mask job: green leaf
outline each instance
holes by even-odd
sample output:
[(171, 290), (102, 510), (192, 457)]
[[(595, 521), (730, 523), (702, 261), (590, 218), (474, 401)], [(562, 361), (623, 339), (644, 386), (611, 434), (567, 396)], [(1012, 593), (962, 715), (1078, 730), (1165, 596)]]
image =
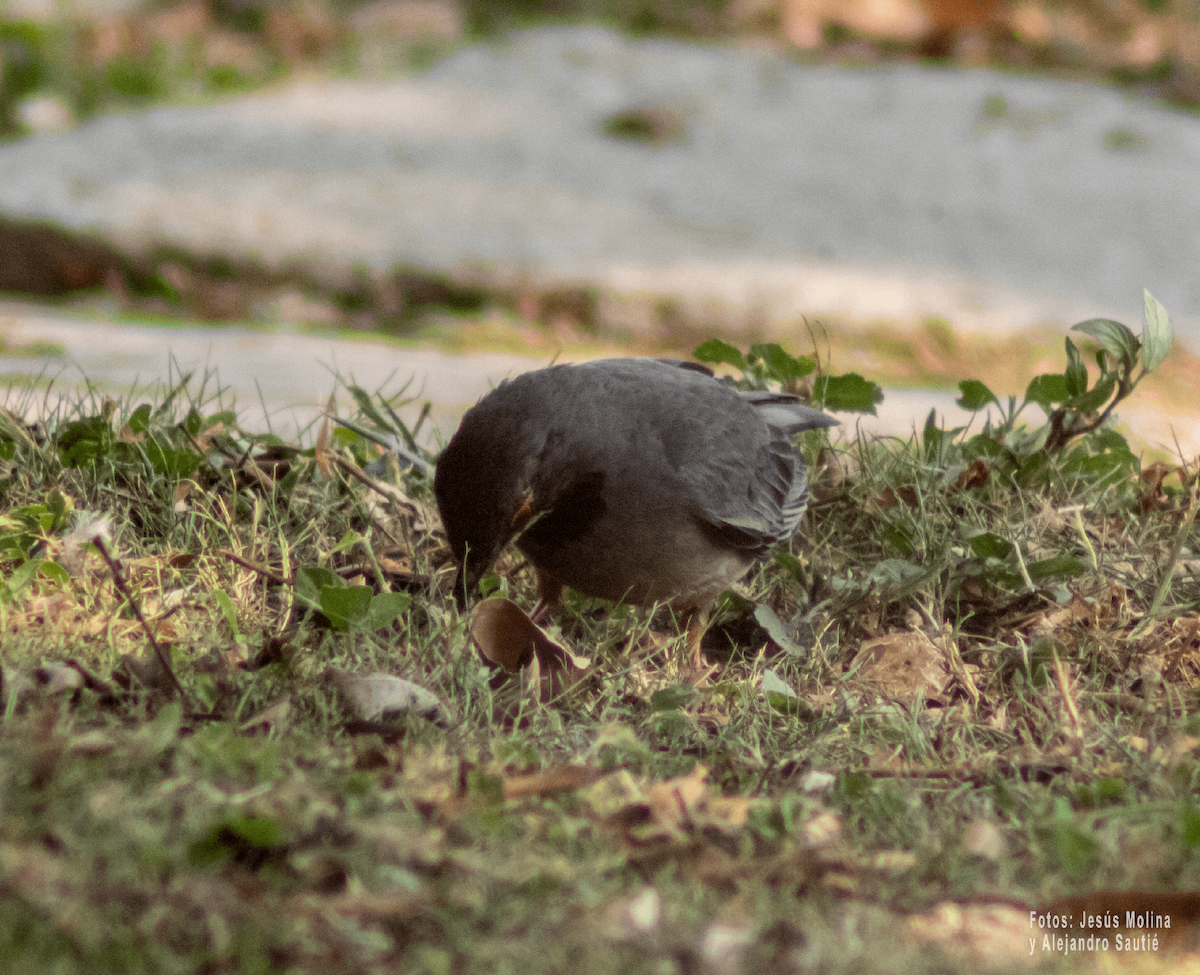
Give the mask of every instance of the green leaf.
[(322, 589), (344, 585), (343, 581), (329, 569), (317, 566), (303, 566), (296, 572), (294, 591), (296, 601), (307, 609), (320, 610), (320, 602)]
[(1098, 379), (1094, 388), (1071, 401), (1071, 407), (1082, 413), (1088, 413), (1099, 409), (1108, 402), (1114, 388), (1117, 376), (1113, 373), (1107, 372)]
[(1141, 363), (1147, 372), (1155, 370), (1165, 360), (1172, 343), (1172, 332), (1167, 311), (1148, 290), (1144, 290), (1144, 324), (1142, 335), (1143, 358)]
[(895, 523), (890, 523), (883, 528), (880, 536), (882, 541), (907, 559), (912, 557), (915, 552), (914, 537), (912, 532), (902, 525)]
[(130, 430), (134, 434), (141, 434), (146, 432), (149, 426), (152, 409), (150, 404), (142, 404), (134, 410), (130, 416), (127, 424)]
[(684, 684), (678, 684), (652, 693), (650, 701), (651, 709), (656, 712), (678, 710), (687, 706), (696, 696), (698, 692), (692, 685)]
[(791, 656), (800, 656), (804, 654), (805, 648), (796, 642), (789, 633), (785, 625), (771, 607), (764, 605), (758, 605), (754, 612), (754, 618), (766, 631), (774, 643)]
[(45, 561), (39, 566), (40, 574), (44, 577), (63, 585), (70, 583), (71, 577), (67, 570), (56, 562), (50, 561)]
[(1055, 404), (1059, 404), (1069, 398), (1068, 383), (1066, 377), (1060, 374), (1045, 374), (1034, 377), (1029, 384), (1025, 393), (1025, 401), (1036, 403), (1049, 413)]
[(282, 831), (277, 820), (264, 817), (238, 817), (226, 821), (225, 826), (233, 835), (255, 847), (264, 848), (274, 847), (280, 842)]
[(777, 548), (773, 554), (773, 560), (797, 582), (803, 585), (807, 584), (807, 574), (800, 559), (791, 553), (781, 548)]
[(102, 414), (83, 419), (69, 422), (60, 429), (56, 438), (57, 447), (61, 454), (65, 465), (69, 467), (79, 467), (89, 465), (112, 448), (112, 432), (108, 421)]
[(1073, 577), (1081, 574), (1088, 569), (1088, 563), (1082, 559), (1066, 554), (1061, 554), (1048, 559), (1027, 563), (1026, 568), (1030, 579), (1037, 581), (1055, 576), (1066, 576)]
[(335, 629), (344, 631), (363, 626), (368, 621), (373, 594), (370, 588), (365, 586), (343, 586), (323, 586), (320, 592), (320, 608)]
[(1184, 805), (1180, 812), (1178, 832), (1185, 846), (1191, 848), (1200, 847), (1200, 809), (1189, 803)]
[(763, 693), (772, 708), (783, 713), (791, 713), (798, 710), (800, 701), (797, 694), (772, 668), (764, 668), (761, 683)]
[(212, 593), (213, 598), (231, 629), (237, 637), (240, 633), (237, 622), (237, 613), (235, 605), (231, 597), (221, 589), (215, 589)]
[(1051, 833), (1051, 847), (1065, 873), (1072, 879), (1079, 880), (1092, 875), (1099, 857), (1098, 851), (1099, 845), (1093, 834), (1073, 823), (1063, 823), (1055, 825)]
[(876, 415), (876, 405), (883, 401), (883, 391), (878, 385), (865, 379), (860, 375), (852, 373), (840, 376), (821, 376), (814, 385), (814, 400), (825, 408), (837, 411), (854, 412)]
[(173, 447), (169, 444), (163, 444), (157, 436), (145, 443), (145, 454), (151, 465), (158, 472), (170, 478), (181, 479), (189, 477), (200, 465), (201, 457), (191, 449)]
[(375, 406), (370, 395), (363, 389), (355, 384), (347, 387), (355, 400), (360, 412), (379, 428), (383, 430), (391, 431), (392, 426), (382, 415)]
[(955, 401), (960, 408), (973, 412), (981, 410), (991, 404), (1000, 405), (997, 397), (983, 382), (976, 380), (967, 380), (959, 382), (960, 397)]
[(40, 559), (30, 558), (13, 570), (4, 585), (6, 594), (10, 598), (15, 596), (37, 576), (42, 563)]
[(1069, 337), (1065, 337), (1065, 345), (1068, 362), (1064, 375), (1066, 381), (1069, 398), (1081, 396), (1087, 389), (1088, 373), (1078, 349)]
[(387, 592), (376, 595), (370, 601), (368, 626), (371, 630), (376, 632), (391, 626), (409, 607), (411, 603), (411, 596), (406, 593)]
[(1124, 364), (1127, 370), (1132, 370), (1140, 344), (1138, 340), (1124, 324), (1108, 319), (1090, 319), (1073, 326), (1073, 330), (1080, 331), (1092, 337), (1119, 362)]
[(330, 552), (330, 554), (336, 554), (348, 550), (358, 543), (363, 541), (363, 535), (352, 529), (348, 529)]
[(742, 372), (746, 371), (746, 361), (741, 352), (735, 347), (717, 339), (711, 339), (698, 346), (692, 354), (697, 361), (704, 362), (728, 364)]
[(922, 442), (924, 450), (924, 455), (927, 462), (933, 462), (940, 459), (941, 447), (946, 435), (936, 422), (936, 409), (931, 408), (924, 425), (922, 436)]
[(1002, 560), (1007, 559), (1013, 551), (1012, 543), (1000, 536), (986, 531), (981, 531), (968, 537), (967, 541), (973, 553), (980, 558), (994, 558)]
[(793, 357), (776, 343), (752, 345), (749, 351), (751, 356), (756, 356), (761, 359), (773, 377), (782, 384), (792, 380), (806, 377), (815, 370), (815, 362), (809, 357)]

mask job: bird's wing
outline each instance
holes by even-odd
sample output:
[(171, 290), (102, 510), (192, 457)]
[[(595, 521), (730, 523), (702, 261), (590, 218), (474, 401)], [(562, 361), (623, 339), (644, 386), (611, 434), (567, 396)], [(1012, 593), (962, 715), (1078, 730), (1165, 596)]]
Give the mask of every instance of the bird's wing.
[[(838, 422), (824, 413), (799, 403), (791, 395), (756, 391), (739, 393), (740, 401), (753, 407), (753, 412), (744, 412), (738, 422), (716, 425), (705, 458), (690, 475), (703, 504), (702, 522), (724, 543), (764, 557), (771, 545), (794, 534), (807, 506), (807, 469), (792, 439), (800, 431), (832, 426)], [(761, 423), (752, 422), (755, 414)]]

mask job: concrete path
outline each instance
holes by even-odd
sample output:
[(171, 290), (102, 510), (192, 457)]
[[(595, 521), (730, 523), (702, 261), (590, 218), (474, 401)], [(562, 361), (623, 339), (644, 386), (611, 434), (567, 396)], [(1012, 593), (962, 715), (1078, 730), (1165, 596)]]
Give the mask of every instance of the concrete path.
[[(17, 302), (0, 302), (0, 336), (18, 347), (38, 341), (58, 344), (62, 353), (31, 358), (0, 357), (0, 403), (42, 405), (43, 395), (26, 396), (23, 383), (4, 395), (5, 382), (33, 375), (54, 381), (50, 395), (71, 398), (90, 386), (103, 394), (121, 395), (130, 389), (171, 382), (190, 372), (194, 378), (188, 389), (198, 392), (205, 376), (209, 396), (222, 387), (225, 407), (237, 407), (239, 419), (251, 432), (271, 430), (288, 439), (301, 434), (308, 443), (332, 393), (342, 415), (352, 415), (355, 407), (335, 375), (368, 389), (393, 394), (405, 387), (413, 402), (399, 414), (414, 424), (426, 400), (432, 404), (431, 421), (422, 431), (422, 441), (434, 450), (453, 432), (462, 413), (499, 380), (547, 364), (546, 360), (496, 354), (453, 355), (391, 343), (251, 329), (118, 324)], [(878, 417), (844, 415), (835, 436), (851, 439), (859, 434), (907, 437), (921, 428), (931, 409), (947, 427), (971, 423), (971, 416), (957, 407), (951, 393), (926, 390), (887, 390)], [(1136, 444), (1174, 451), (1176, 440), (1189, 457), (1200, 454), (1200, 417), (1167, 418), (1133, 405), (1120, 414)]]

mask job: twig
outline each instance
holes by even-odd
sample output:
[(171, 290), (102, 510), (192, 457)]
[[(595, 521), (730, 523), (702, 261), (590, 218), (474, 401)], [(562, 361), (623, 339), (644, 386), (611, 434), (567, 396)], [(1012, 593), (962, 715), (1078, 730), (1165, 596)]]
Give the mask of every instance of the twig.
[(115, 587), (130, 605), (146, 634), (150, 644), (155, 652), (160, 664), (181, 697), (187, 699), (187, 693), (174, 673), (166, 653), (156, 639), (136, 600), (135, 600), (126, 583), (122, 566), (109, 552), (101, 535), (97, 534), (92, 541), (109, 567)]
[(229, 560), (281, 586), (291, 586), (294, 582), (266, 567), (260, 566), (243, 559), (227, 549), (223, 549), (220, 553)]

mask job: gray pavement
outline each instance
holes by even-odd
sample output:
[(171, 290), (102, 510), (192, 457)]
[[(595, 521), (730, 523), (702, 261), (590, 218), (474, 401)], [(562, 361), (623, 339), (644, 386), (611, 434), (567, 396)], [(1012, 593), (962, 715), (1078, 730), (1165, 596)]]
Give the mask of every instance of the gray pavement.
[[(0, 301), (0, 337), (17, 348), (38, 341), (56, 343), (62, 353), (32, 358), (0, 357), (0, 403), (33, 405), (32, 420), (46, 397), (26, 397), (19, 377), (32, 375), (53, 381), (49, 395), (71, 399), (89, 384), (101, 394), (117, 395), (193, 374), (189, 390), (198, 391), (206, 374), (210, 395), (219, 386), (225, 390), (225, 408), (236, 406), (241, 423), (251, 431), (271, 430), (289, 439), (303, 432), (308, 443), (332, 393), (340, 415), (353, 415), (353, 402), (335, 376), (390, 395), (404, 388), (413, 402), (399, 412), (411, 425), (427, 400), (432, 404), (431, 424), (424, 426), (421, 439), (433, 449), (453, 432), (462, 413), (499, 380), (547, 364), (547, 360), (499, 354), (456, 355), (373, 340), (252, 329), (121, 324), (24, 303)], [(982, 422), (956, 407), (953, 394), (929, 390), (887, 390), (878, 417), (844, 415), (834, 438), (851, 439), (859, 435), (907, 437), (920, 430), (931, 409), (947, 427)], [(1134, 403), (1120, 414), (1138, 447), (1160, 447), (1173, 454), (1177, 443), (1189, 458), (1200, 453), (1200, 423), (1193, 417), (1164, 418)], [(17, 379), (6, 396), (4, 387)]]
[[(1127, 318), (1149, 286), (1190, 335), (1200, 327), (1200, 118), (1093, 85), (911, 65), (845, 69), (804, 65), (754, 50), (625, 38), (600, 28), (547, 28), (459, 51), (423, 75), (380, 82), (308, 81), (221, 104), (101, 117), (67, 134), (39, 136), (0, 148), (0, 209), (99, 231), (135, 251), (166, 242), (198, 252), (254, 258), (272, 267), (305, 266), (330, 279), (404, 264), (503, 281), (567, 281), (594, 284), (620, 308), (620, 296), (669, 295), (734, 327), (765, 321), (785, 329), (800, 313), (909, 318), (940, 313), (961, 327), (1014, 328), (1099, 310)], [(648, 104), (673, 109), (682, 116), (684, 139), (657, 147), (615, 139), (601, 130), (608, 114)]]

